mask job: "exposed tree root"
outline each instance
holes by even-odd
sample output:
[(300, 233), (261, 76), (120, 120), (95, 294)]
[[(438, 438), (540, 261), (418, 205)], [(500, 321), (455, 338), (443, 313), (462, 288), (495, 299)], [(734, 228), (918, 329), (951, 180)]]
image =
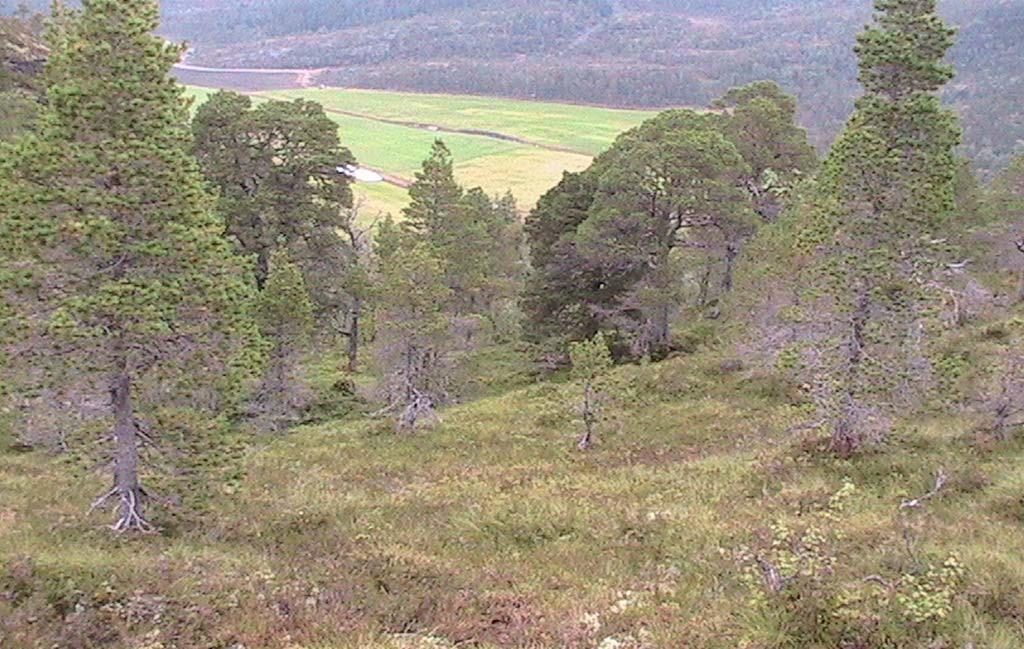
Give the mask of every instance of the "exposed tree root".
[(159, 530), (148, 521), (142, 513), (142, 504), (147, 498), (145, 491), (141, 489), (120, 489), (116, 487), (94, 501), (90, 509), (90, 513), (98, 509), (111, 505), (113, 500), (117, 499), (118, 518), (113, 525), (109, 525), (110, 529), (120, 534), (131, 532), (143, 534), (156, 534)]

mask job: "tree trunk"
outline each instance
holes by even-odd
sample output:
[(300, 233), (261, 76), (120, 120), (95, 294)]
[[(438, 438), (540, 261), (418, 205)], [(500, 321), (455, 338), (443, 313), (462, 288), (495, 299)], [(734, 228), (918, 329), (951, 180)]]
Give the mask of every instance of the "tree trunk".
[(842, 388), (844, 392), (840, 415), (833, 427), (831, 443), (832, 450), (841, 457), (848, 457), (855, 453), (864, 443), (865, 437), (862, 431), (856, 430), (861, 421), (857, 416), (857, 404), (854, 393), (856, 382), (860, 379), (861, 365), (864, 355), (865, 340), (864, 335), (870, 316), (870, 298), (866, 290), (861, 288), (850, 323), (850, 335), (847, 343), (845, 377), (846, 384)]
[(358, 360), (360, 340), (361, 308), (361, 303), (357, 300), (354, 304), (350, 312), (350, 319), (348, 340), (347, 361), (347, 371), (350, 373), (356, 373), (358, 369)]
[(699, 284), (698, 307), (703, 308), (709, 304), (710, 300), (710, 283), (712, 271), (712, 262), (709, 260), (701, 277)]
[(725, 256), (725, 268), (722, 286), (723, 294), (729, 293), (732, 289), (733, 285), (734, 265), (739, 253), (738, 247), (732, 243), (726, 245)]
[(660, 307), (658, 317), (657, 328), (657, 345), (659, 352), (663, 351), (668, 347), (670, 340), (670, 306), (666, 304)]
[(847, 368), (848, 382), (851, 383), (858, 374), (865, 344), (864, 333), (867, 327), (870, 313), (870, 297), (865, 289), (860, 289), (855, 308), (850, 321), (850, 335), (847, 348)]
[(114, 489), (109, 495), (118, 499), (118, 519), (112, 527), (115, 531), (122, 532), (129, 531), (152, 532), (153, 528), (144, 516), (144, 507), (145, 493), (140, 484), (139, 475), (139, 457), (137, 433), (132, 401), (132, 380), (127, 371), (122, 371), (114, 379), (111, 391), (114, 420), (115, 455), (114, 462)]
[(844, 415), (841, 419), (834, 424), (830, 445), (831, 450), (840, 457), (845, 458), (849, 458), (857, 451), (861, 444), (861, 439), (855, 429), (855, 425), (848, 415)]
[[(1019, 279), (1017, 295), (1017, 302), (1024, 302), (1024, 269), (1019, 270)], [(1024, 256), (1024, 239), (1020, 239), (1015, 244), (1018, 251)]]
[(994, 420), (990, 428), (993, 434), (1002, 440), (1006, 440), (1005, 432), (1010, 416), (1010, 404), (1004, 400), (999, 403), (995, 410)]
[(584, 426), (584, 433), (578, 441), (577, 446), (580, 451), (585, 451), (590, 449), (593, 445), (594, 432), (596, 421), (596, 414), (594, 411), (592, 388), (588, 380), (584, 388), (584, 398), (582, 410), (582, 415)]
[(286, 348), (287, 343), (282, 342), (277, 345), (269, 360), (271, 366), (268, 404), (265, 405), (268, 416), (268, 425), (272, 431), (277, 432), (285, 430), (297, 414), (289, 394), (289, 354)]

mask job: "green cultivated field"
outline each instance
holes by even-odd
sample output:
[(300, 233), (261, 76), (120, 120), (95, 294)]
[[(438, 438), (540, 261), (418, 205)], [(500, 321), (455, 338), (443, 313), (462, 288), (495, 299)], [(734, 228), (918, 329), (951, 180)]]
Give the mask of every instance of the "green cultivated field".
[[(452, 151), (456, 164), (456, 172), (461, 182), (471, 186), (481, 186), (490, 193), (497, 194), (512, 191), (523, 208), (530, 208), (541, 195), (558, 181), (564, 171), (580, 171), (590, 164), (590, 156), (543, 149), (486, 137), (434, 132), (329, 112), (330, 117), (339, 124), (343, 144), (353, 152), (360, 163), (395, 177), (411, 181), (425, 159), (434, 140), (440, 136)], [(377, 185), (356, 185), (356, 194), (365, 200), (365, 213), (371, 216), (384, 212), (396, 213), (407, 203), (407, 195), (398, 187), (381, 188)]]
[(596, 107), (469, 96), (440, 95), (345, 89), (304, 89), (274, 92), (274, 96), (314, 99), (326, 107), (387, 119), (430, 124), (449, 129), (477, 129), (507, 134), (548, 146), (565, 148), (593, 156), (605, 149), (618, 134), (654, 115), (655, 111), (619, 110)]
[[(610, 145), (616, 136), (654, 114), (650, 112), (463, 96), (430, 95), (377, 91), (332, 89), (259, 92), (254, 97), (288, 100), (299, 98), (312, 99), (324, 105), (330, 117), (338, 123), (343, 144), (355, 154), (360, 163), (402, 181), (411, 181), (435, 138), (442, 138), (454, 154), (458, 179), (467, 186), (480, 186), (493, 195), (512, 191), (523, 211), (530, 209), (544, 192), (558, 182), (564, 171), (580, 171), (588, 166), (592, 157)], [(354, 189), (365, 219), (374, 219), (386, 213), (397, 215), (409, 200), (406, 192), (396, 185), (360, 185)], [(188, 92), (198, 106), (215, 90), (189, 87)], [(481, 134), (446, 132), (453, 130), (477, 131)], [(511, 142), (506, 136), (523, 140)], [(439, 127), (436, 132), (424, 126)]]
[(431, 145), (436, 138), (442, 137), (451, 150), (457, 163), (466, 164), (484, 157), (511, 155), (519, 145), (490, 138), (450, 134), (442, 134), (328, 112), (329, 117), (338, 123), (343, 144), (353, 151), (360, 163), (410, 179), (428, 154)]
[(403, 208), (408, 204), (409, 199), (407, 191), (400, 187), (386, 183), (360, 184), (353, 188), (360, 211), (361, 222), (368, 225), (388, 214), (399, 217)]

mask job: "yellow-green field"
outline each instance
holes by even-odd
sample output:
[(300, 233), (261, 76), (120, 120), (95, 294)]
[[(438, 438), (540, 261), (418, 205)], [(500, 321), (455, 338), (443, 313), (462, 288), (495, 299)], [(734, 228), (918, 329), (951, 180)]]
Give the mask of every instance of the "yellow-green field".
[[(544, 192), (557, 183), (564, 171), (580, 171), (619, 134), (654, 114), (649, 111), (619, 110), (585, 106), (463, 96), (433, 95), (361, 90), (327, 89), (304, 89), (255, 93), (253, 97), (289, 100), (303, 97), (321, 103), (339, 127), (343, 144), (355, 154), (360, 163), (405, 183), (411, 181), (434, 140), (441, 137), (453, 152), (458, 180), (468, 186), (479, 186), (494, 195), (512, 191), (523, 211), (530, 209)], [(397, 215), (408, 202), (407, 192), (397, 185), (360, 185), (355, 188), (364, 219), (373, 219), (387, 213)], [(187, 89), (198, 105), (214, 91), (203, 88)]]

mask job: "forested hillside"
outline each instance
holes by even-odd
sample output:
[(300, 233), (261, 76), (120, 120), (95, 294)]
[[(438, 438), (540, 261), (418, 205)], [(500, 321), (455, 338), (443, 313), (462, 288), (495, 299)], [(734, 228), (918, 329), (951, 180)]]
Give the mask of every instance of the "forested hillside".
[[(818, 151), (799, 122), (799, 99), (770, 79), (737, 85), (707, 98), (712, 110), (627, 111), (471, 97), (312, 89), (253, 94), (184, 88), (173, 74), (186, 48), (162, 37), (157, 0), (84, 0), (78, 10), (57, 3), (47, 30), (27, 14), (1, 21), (2, 97), (31, 109), (0, 114), (0, 648), (177, 649), (1020, 649), (1024, 642), (1024, 155), (984, 181), (961, 154), (960, 114), (941, 95), (959, 92), (948, 56), (958, 37), (932, 0), (875, 0), (871, 19), (850, 41), (859, 84), (852, 112), (827, 152)], [(367, 121), (388, 126), (408, 201), (369, 218), (357, 190), (367, 179)], [(535, 46), (581, 47), (635, 3), (578, 3), (547, 11), (553, 28)], [(542, 197), (528, 206), (471, 178), (459, 157), (488, 157), (487, 182), (530, 183), (512, 159), (555, 160)], [(702, 23), (724, 26), (741, 14), (771, 25), (782, 9), (736, 2)], [(469, 11), (466, 5), (412, 4), (391, 25)], [(569, 15), (592, 26), (567, 45), (558, 19)], [(338, 19), (382, 24), (372, 4)], [(473, 7), (483, 24), (506, 8), (483, 1)], [(273, 20), (281, 4), (251, 4), (260, 21)], [(977, 68), (1012, 77), (1012, 64)]]
[[(633, 106), (704, 105), (733, 86), (761, 79), (774, 79), (800, 98), (802, 122), (810, 128), (814, 144), (828, 146), (851, 110), (856, 91), (854, 59), (848, 43), (871, 14), (868, 0), (694, 2), (687, 0), (602, 0), (554, 1), (432, 0), (396, 3), (377, 0), (344, 2), (266, 0), (261, 2), (170, 0), (164, 3), (168, 33), (194, 44), (193, 62), (215, 66), (329, 68), (319, 79), (329, 85), (484, 94)], [(945, 0), (940, 8), (961, 31), (951, 59), (958, 65), (958, 77), (946, 91), (946, 100), (960, 109), (967, 132), (966, 149), (983, 171), (990, 174), (1005, 164), (1024, 138), (1024, 115), (1018, 98), (1024, 95), (1024, 80), (1008, 62), (1024, 60), (1024, 4), (1003, 0)]]
[[(716, 2), (685, 0), (508, 0), (420, 0), (396, 3), (385, 0), (246, 0), (164, 0), (165, 34), (192, 44), (191, 63), (212, 67), (327, 68), (316, 79), (328, 85), (419, 91), (482, 94), (636, 107), (703, 106), (732, 86), (762, 79), (776, 80), (800, 99), (801, 118), (819, 149), (829, 145), (850, 112), (857, 89), (854, 60), (847, 43), (870, 16), (869, 0), (732, 0)], [(945, 99), (959, 109), (967, 133), (964, 148), (983, 174), (990, 177), (1024, 147), (1024, 108), (1008, 98), (1024, 96), (1024, 79), (1005, 63), (1024, 60), (1024, 4), (1010, 0), (944, 0), (940, 9), (960, 31), (952, 57), (958, 68), (958, 79), (945, 90)], [(44, 10), (49, 3), (38, 0), (26, 6)]]

